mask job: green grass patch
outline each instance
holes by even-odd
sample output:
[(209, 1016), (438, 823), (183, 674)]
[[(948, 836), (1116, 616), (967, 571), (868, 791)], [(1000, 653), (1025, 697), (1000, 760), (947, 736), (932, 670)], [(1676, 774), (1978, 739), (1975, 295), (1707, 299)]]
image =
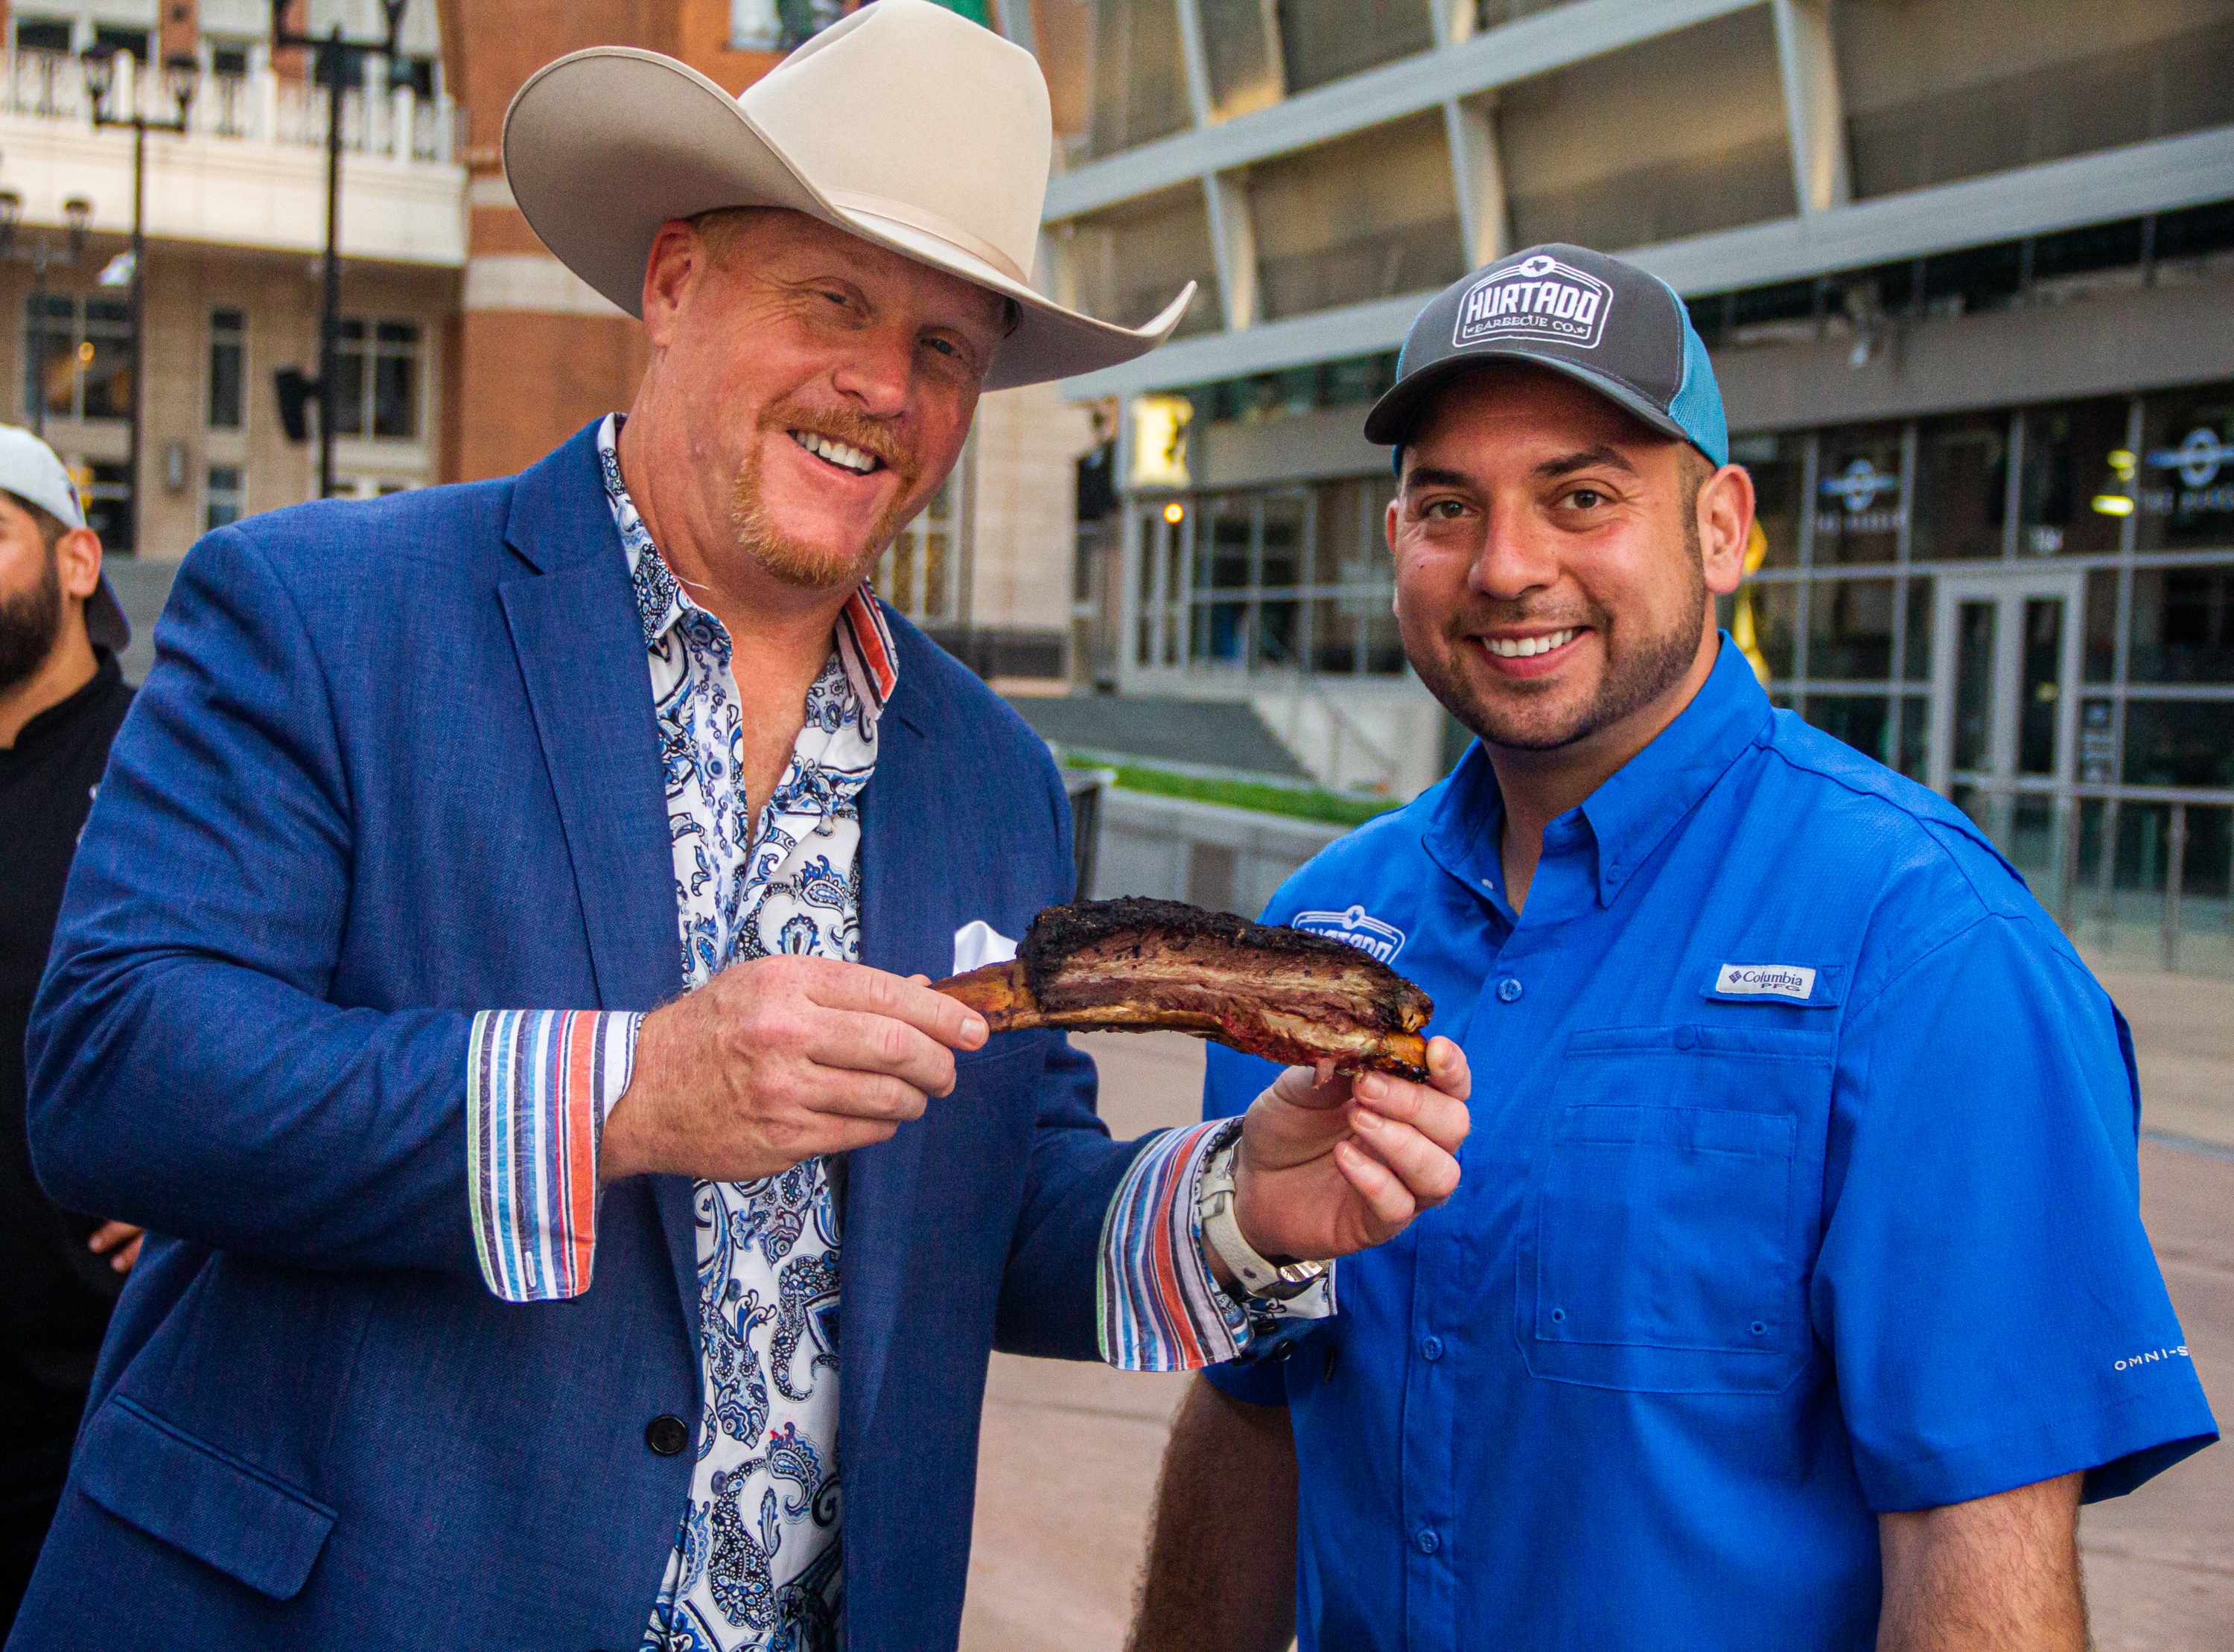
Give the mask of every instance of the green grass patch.
[[(1117, 786), (1121, 789), (1353, 827), (1401, 806), (1396, 800), (1346, 795), (1319, 789), (1296, 789), (1239, 780), (1180, 774), (1127, 764), (1116, 767)], [(1075, 767), (1104, 767), (1075, 759)]]

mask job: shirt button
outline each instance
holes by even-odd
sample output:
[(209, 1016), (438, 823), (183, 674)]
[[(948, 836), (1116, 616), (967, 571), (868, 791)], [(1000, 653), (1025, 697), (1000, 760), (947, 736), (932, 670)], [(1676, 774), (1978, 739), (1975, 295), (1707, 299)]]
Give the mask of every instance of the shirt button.
[(661, 1414), (650, 1420), (645, 1428), (645, 1443), (652, 1452), (662, 1456), (672, 1456), (681, 1453), (689, 1444), (689, 1435), (688, 1427), (679, 1417), (670, 1414)]
[(1501, 1002), (1510, 1005), (1523, 996), (1524, 986), (1517, 978), (1508, 976), (1499, 982), (1497, 988), (1497, 996)]
[(1422, 1527), (1415, 1534), (1414, 1541), (1416, 1546), (1422, 1554), (1430, 1555), (1436, 1553), (1440, 1546), (1440, 1539), (1437, 1532), (1431, 1528)]
[(1673, 1037), (1674, 1047), (1680, 1050), (1690, 1050), (1696, 1045), (1696, 1035), (1695, 1029), (1688, 1025), (1676, 1028)]
[(1429, 1362), (1438, 1361), (1444, 1351), (1444, 1346), (1439, 1336), (1431, 1334), (1422, 1338), (1420, 1347), (1421, 1356)]

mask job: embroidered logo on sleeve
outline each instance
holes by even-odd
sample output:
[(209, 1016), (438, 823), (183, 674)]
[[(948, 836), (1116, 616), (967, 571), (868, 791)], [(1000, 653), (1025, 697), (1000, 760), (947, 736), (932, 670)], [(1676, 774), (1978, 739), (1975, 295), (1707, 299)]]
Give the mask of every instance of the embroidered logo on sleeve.
[(1366, 913), (1361, 905), (1353, 905), (1342, 911), (1321, 911), (1299, 912), (1290, 921), (1290, 926), (1303, 931), (1342, 941), (1368, 953), (1384, 964), (1392, 963), (1408, 938), (1403, 931)]
[(1726, 963), (1721, 964), (1715, 986), (1717, 993), (1748, 996), (1780, 996), (1805, 1002), (1813, 996), (1817, 971), (1812, 967), (1786, 965)]

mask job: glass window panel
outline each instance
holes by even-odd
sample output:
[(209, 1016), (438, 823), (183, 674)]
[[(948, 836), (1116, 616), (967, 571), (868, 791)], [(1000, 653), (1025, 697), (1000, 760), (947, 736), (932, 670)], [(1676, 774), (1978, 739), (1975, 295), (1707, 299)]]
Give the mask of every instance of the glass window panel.
[(1386, 599), (1364, 603), (1363, 607), (1363, 671), (1376, 675), (1398, 675), (1408, 668), (1397, 622)]
[(334, 405), (336, 433), (356, 436), (363, 432), (366, 377), (364, 356), (360, 345), (352, 349), (346, 343), (336, 352)]
[(2115, 553), (2121, 542), (2123, 516), (2094, 508), (2097, 498), (2126, 499), (2113, 467), (2113, 455), (2126, 449), (2129, 402), (2117, 396), (2027, 410), (2022, 470), (2018, 545), (2021, 555)]
[(1280, 0), (1276, 10), (1289, 90), (1303, 91), (1434, 47), (1434, 35), (1429, 0)]
[(1442, 119), (1430, 113), (1262, 165), (1253, 170), (1249, 186), (1265, 316), (1273, 319), (1445, 286), (1466, 270)]
[(1091, 63), (1092, 95), (1088, 146), (1090, 155), (1101, 158), (1178, 132), (1191, 125), (1185, 69), (1174, 0), (1093, 0)]
[(1917, 578), (1909, 580), (1904, 651), (1904, 679), (1913, 682), (1929, 681), (1932, 669), (1934, 604), (1932, 581), (1928, 578)]
[(1292, 669), (1301, 662), (1301, 639), (1298, 633), (1301, 604), (1291, 598), (1270, 598), (1260, 601), (1252, 630), (1254, 664), (1277, 669)]
[(133, 398), (131, 353), (128, 338), (110, 334), (93, 334), (88, 316), (88, 335), (77, 349), (82, 416), (87, 419), (128, 419)]
[(1503, 88), (1496, 109), (1499, 148), (1515, 245), (1563, 240), (1611, 251), (1634, 247), (1793, 214), (1792, 166), (1772, 19), (1767, 7), (1752, 7)]
[(86, 524), (101, 538), (105, 552), (132, 553), (135, 549), (127, 504), (131, 493), (127, 466), (118, 462), (96, 462), (90, 465), (91, 479), (85, 503)]
[(2093, 0), (1844, 0), (1831, 9), (1855, 193), (1862, 198), (1891, 193), (2234, 121), (2234, 79), (2223, 71), (2234, 56), (2234, 6), (2215, 0), (2102, 6)]
[(2143, 447), (2138, 457), (2139, 506), (2136, 542), (2141, 550), (2234, 545), (2234, 385), (2222, 383), (2152, 396), (2145, 402)]
[(2080, 783), (2089, 785), (2110, 784), (2116, 780), (2117, 750), (2113, 702), (2104, 698), (2084, 701), (2080, 711), (2078, 754)]
[(227, 526), (239, 519), (243, 511), (243, 483), (241, 469), (232, 467), (211, 467), (206, 472), (205, 530), (212, 530)]
[(1310, 637), (1308, 669), (1315, 673), (1347, 675), (1356, 669), (1355, 650), (1362, 617), (1359, 604), (1349, 598), (1320, 598), (1310, 603)]
[(1801, 433), (1750, 434), (1732, 440), (1731, 460), (1744, 466), (1754, 483), (1757, 518), (1768, 546), (1762, 567), (1787, 568), (1798, 566), (1806, 437)]
[(1065, 258), (1081, 307), (1092, 315), (1131, 327), (1143, 324), (1158, 314), (1192, 279), (1201, 287), (1179, 326), (1179, 336), (1215, 330), (1224, 324), (1205, 205), (1199, 187), (1191, 182), (1066, 225), (1061, 233)]
[(2064, 630), (2067, 621), (2064, 597), (2028, 598), (2023, 604), (2023, 626), (2017, 717), (2016, 773), (2028, 776), (2045, 776), (2055, 774)]
[(1953, 768), (1966, 772), (1985, 768), (1991, 761), (1994, 708), (1994, 671), (1997, 611), (1993, 600), (1960, 603), (1956, 617)]
[[(2234, 568), (2137, 568), (2133, 577), (2132, 650), (2129, 658), (2129, 680), (2140, 682), (2234, 682)], [(2234, 721), (2234, 706), (2226, 714)]]
[(1331, 585), (1355, 583), (1368, 577), (1369, 565), (1365, 545), (1365, 534), (1377, 530), (1378, 523), (1368, 525), (1364, 515), (1370, 508), (1361, 481), (1345, 480), (1321, 485), (1316, 491), (1316, 530), (1308, 578), (1315, 584)]
[(2224, 701), (2189, 702), (2132, 700), (2126, 706), (2125, 782), (2132, 785), (2191, 787), (2220, 788), (2234, 786), (2234, 706)]
[[(2007, 413), (1978, 413), (1923, 421), (1917, 429), (1917, 514), (1910, 556), (1917, 561), (1996, 558), (2002, 554), (2006, 514), (2008, 449), (2010, 420)], [(1834, 477), (1826, 465), (1826, 482)]]
[(1248, 495), (1212, 501), (1197, 536), (1194, 585), (1197, 590), (1244, 590), (1249, 585), (1252, 502)]
[(1806, 697), (1804, 715), (1807, 722), (1879, 762), (1891, 766), (1898, 754), (1892, 743), (1896, 730), (1890, 698), (1885, 695), (1849, 695), (1811, 694)]
[(1888, 678), (1891, 675), (1894, 582), (1890, 579), (1817, 581), (1810, 591), (1808, 676), (1811, 680), (1851, 681)]
[(1271, 105), (1284, 94), (1277, 23), (1268, 0), (1198, 0), (1209, 75), (1213, 118), (1223, 121)]
[(2112, 570), (2095, 570), (2087, 576), (2085, 630), (2082, 654), (2084, 679), (2089, 682), (2108, 682), (2114, 680), (2118, 588), (2118, 575)]
[(373, 389), (373, 434), (378, 439), (415, 440), (418, 432), (418, 363), (415, 356), (382, 354), (376, 357)]
[(887, 588), (887, 597), (892, 606), (904, 613), (914, 612), (916, 605), (916, 535), (904, 532), (893, 544), (892, 575)]
[(1836, 428), (1822, 433), (1813, 558), (1816, 565), (1889, 563), (1896, 560), (1902, 514), (1905, 506), (1900, 426), (1881, 425)]
[(1303, 583), (1303, 542), (1308, 501), (1301, 493), (1284, 493), (1269, 495), (1264, 500), (1257, 584), (1269, 588), (1288, 588)]
[(208, 390), (206, 413), (207, 424), (211, 428), (238, 429), (243, 424), (245, 318), (240, 310), (221, 309), (212, 311)]
[(1911, 695), (1903, 697), (1900, 708), (1899, 772), (1909, 778), (1922, 781), (1927, 774), (1930, 703), (1924, 697)]
[(1246, 604), (1236, 601), (1192, 604), (1190, 660), (1201, 665), (1234, 665), (1241, 663)]
[(1757, 645), (1767, 663), (1773, 680), (1787, 680), (1793, 675), (1797, 637), (1798, 584), (1791, 581), (1754, 585)]

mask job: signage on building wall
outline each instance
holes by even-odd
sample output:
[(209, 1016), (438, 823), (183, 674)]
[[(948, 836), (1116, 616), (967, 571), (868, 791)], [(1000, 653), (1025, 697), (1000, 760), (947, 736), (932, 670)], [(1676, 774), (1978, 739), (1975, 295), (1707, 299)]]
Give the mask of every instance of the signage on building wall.
[(1142, 395), (1131, 401), (1132, 447), (1127, 475), (1132, 488), (1184, 488), (1190, 486), (1186, 437), (1193, 412), (1192, 403), (1184, 397), (1166, 395)]
[(2184, 513), (2234, 510), (2234, 484), (2218, 481), (2223, 467), (2234, 460), (2234, 442), (2223, 441), (2208, 427), (2191, 430), (2177, 447), (2155, 449), (2145, 454), (2148, 465), (2158, 470), (2174, 472), (2182, 486), (2175, 501), (2171, 490), (2151, 490), (2143, 496), (2144, 507), (2163, 514), (2175, 509)]
[(1836, 475), (1821, 480), (1818, 491), (1825, 500), (1837, 501), (1842, 509), (1820, 513), (1817, 519), (1818, 532), (1860, 533), (1892, 532), (1898, 528), (1901, 513), (1897, 503), (1891, 508), (1875, 508), (1880, 493), (1900, 492), (1900, 477), (1878, 471), (1867, 457), (1857, 457)]

